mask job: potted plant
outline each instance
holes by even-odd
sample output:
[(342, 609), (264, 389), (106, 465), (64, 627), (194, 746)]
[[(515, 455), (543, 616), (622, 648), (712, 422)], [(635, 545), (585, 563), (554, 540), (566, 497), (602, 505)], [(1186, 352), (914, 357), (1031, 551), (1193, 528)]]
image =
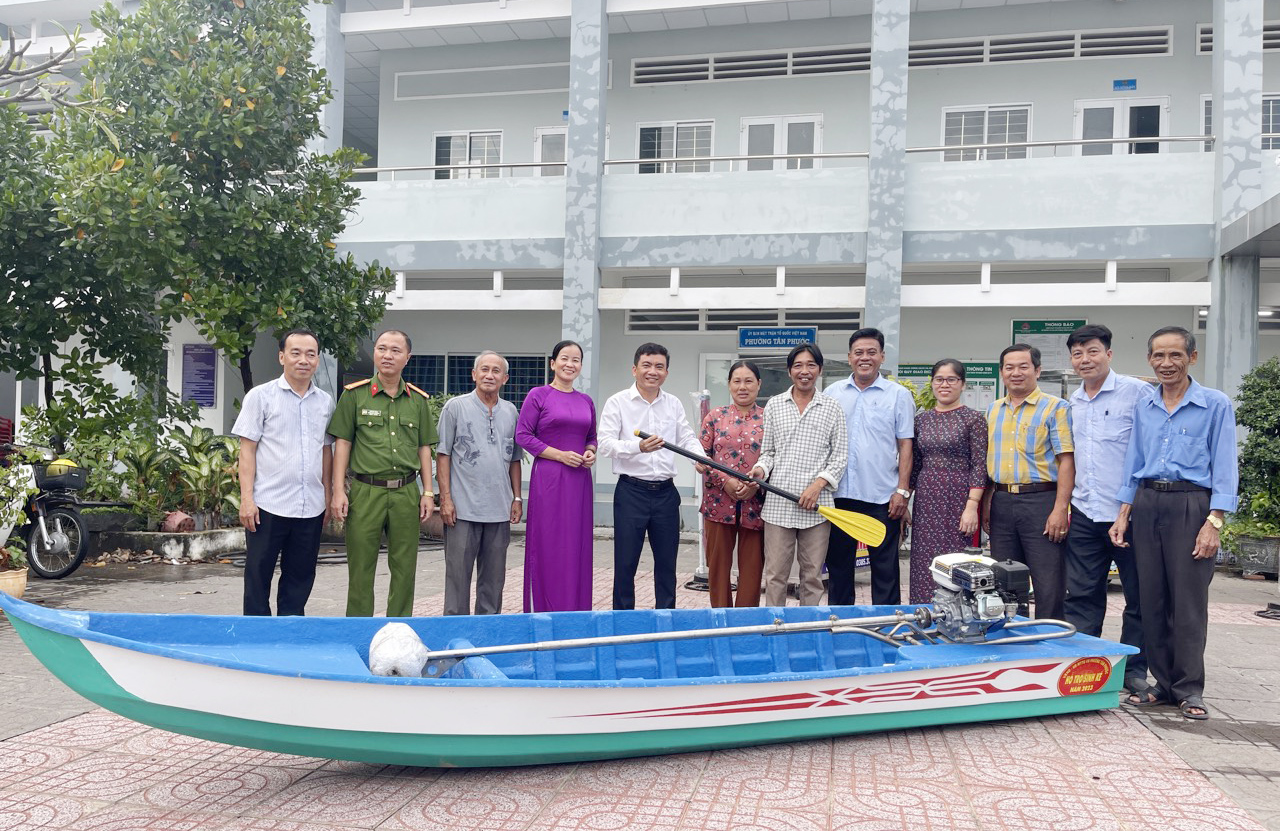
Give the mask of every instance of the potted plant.
[(1235, 553), (1245, 573), (1277, 573), (1280, 569), (1280, 359), (1273, 358), (1256, 367), (1244, 376), (1237, 399), (1237, 423), (1250, 431), (1239, 452), (1239, 505), (1236, 512), (1230, 515), (1224, 530), (1223, 547)]
[(4, 466), (0, 468), (0, 589), (14, 597), (21, 597), (25, 590), (28, 575), (27, 564), (20, 540), (15, 540), (13, 545), (7, 544), (13, 531), (24, 519), (23, 510), (27, 497), (33, 490), (30, 471), (20, 456), (12, 453), (4, 460)]
[(24, 554), (19, 546), (0, 546), (0, 590), (16, 598), (21, 598), (25, 591), (28, 575), (27, 561)]

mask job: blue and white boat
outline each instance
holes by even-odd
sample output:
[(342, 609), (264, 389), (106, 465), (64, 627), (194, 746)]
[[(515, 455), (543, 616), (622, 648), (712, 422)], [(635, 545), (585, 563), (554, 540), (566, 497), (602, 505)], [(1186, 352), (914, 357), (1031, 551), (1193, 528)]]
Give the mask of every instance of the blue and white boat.
[(1012, 620), (969, 643), (948, 642), (929, 607), (812, 607), (592, 612), (403, 619), (435, 654), (429, 668), (437, 677), (383, 677), (370, 674), (368, 644), (387, 619), (167, 615), (61, 611), (35, 606), (0, 593), (0, 606), (35, 656), (68, 686), (98, 705), (144, 724), (223, 743), (308, 756), (421, 766), (503, 766), (661, 754), (943, 724), (1041, 716), (1116, 707), (1129, 647), (1064, 630), (1059, 624)]

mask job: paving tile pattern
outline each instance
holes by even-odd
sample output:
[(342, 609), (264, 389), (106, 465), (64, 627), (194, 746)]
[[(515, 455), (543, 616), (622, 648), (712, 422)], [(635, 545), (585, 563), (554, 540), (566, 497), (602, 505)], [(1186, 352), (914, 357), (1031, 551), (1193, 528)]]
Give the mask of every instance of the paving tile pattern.
[[(639, 759), (515, 769), (433, 770), (337, 762), (274, 754), (242, 755), (219, 745), (145, 728), (111, 714), (97, 711), (0, 743), (0, 831), (38, 829), (312, 831), (354, 829), (523, 831), (527, 829), (759, 829), (763, 831), (1052, 831), (1117, 831), (1153, 827), (1187, 831), (1259, 831), (1262, 827), (1208, 778), (1188, 766), (1128, 713), (1117, 711), (1015, 722), (900, 731), (885, 734)], [(110, 750), (86, 752), (86, 738), (128, 733), (131, 739)]]

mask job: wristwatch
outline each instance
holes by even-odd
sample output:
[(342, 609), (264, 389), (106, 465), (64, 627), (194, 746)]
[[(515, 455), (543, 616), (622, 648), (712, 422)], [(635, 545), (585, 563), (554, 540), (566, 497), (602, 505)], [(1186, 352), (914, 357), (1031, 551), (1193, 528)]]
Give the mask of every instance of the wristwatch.
[(1209, 514), (1205, 520), (1217, 530), (1221, 531), (1224, 525), (1224, 520), (1212, 514)]
[(911, 491), (906, 489), (898, 488), (894, 490), (896, 494), (901, 496), (905, 499), (911, 499)]

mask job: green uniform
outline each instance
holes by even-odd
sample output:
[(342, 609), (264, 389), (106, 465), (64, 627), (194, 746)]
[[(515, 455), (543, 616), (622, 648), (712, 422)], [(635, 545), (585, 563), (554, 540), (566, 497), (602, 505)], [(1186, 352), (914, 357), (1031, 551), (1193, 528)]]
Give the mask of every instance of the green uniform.
[[(384, 531), (387, 535), (390, 582), (387, 609), (388, 618), (412, 616), (420, 524), (419, 517), (421, 489), (416, 479), (395, 489), (352, 480), (346, 529), (349, 582), (346, 616), (373, 616), (373, 585), (378, 552)], [(402, 381), (395, 393), (381, 388), (377, 378), (346, 386), (327, 428), (331, 435), (352, 442), (349, 471), (381, 480), (408, 478), (420, 470), (419, 447), (433, 445), (438, 441), (427, 403), (427, 393)]]

